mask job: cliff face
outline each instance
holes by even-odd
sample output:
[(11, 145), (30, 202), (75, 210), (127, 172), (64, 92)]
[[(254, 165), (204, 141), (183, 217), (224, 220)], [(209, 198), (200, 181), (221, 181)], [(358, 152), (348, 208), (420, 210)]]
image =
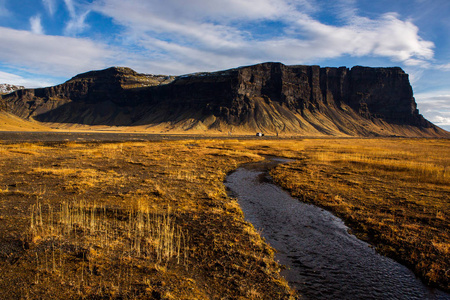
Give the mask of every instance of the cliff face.
[(407, 74), (401, 68), (373, 68), (361, 67), (321, 68), (317, 66), (288, 66), (278, 63), (265, 63), (251, 66), (211, 73), (200, 73), (176, 77), (139, 74), (128, 68), (113, 68), (81, 74), (61, 85), (41, 89), (17, 91), (3, 97), (3, 103), (7, 105), (8, 110), (22, 117), (48, 122), (115, 125), (145, 125), (152, 126), (163, 123), (169, 128), (229, 131), (263, 131), (276, 133), (368, 135), (397, 135), (438, 136), (447, 134), (423, 118), (418, 112)]
[(261, 97), (278, 103), (303, 114), (307, 111), (314, 112), (325, 112), (329, 109), (339, 108), (343, 105), (347, 105), (360, 115), (366, 118), (379, 118), (391, 123), (424, 126), (431, 126), (418, 113), (408, 77), (400, 68), (377, 68), (355, 67), (351, 69), (343, 68), (321, 68), (317, 66), (285, 66), (281, 64), (265, 64), (254, 67), (239, 69), (237, 94), (235, 106), (240, 107), (239, 103), (245, 102), (254, 97)]
[[(156, 86), (173, 81), (174, 76), (164, 76), (140, 74), (128, 68), (123, 68), (113, 67), (100, 71), (93, 71), (78, 75), (74, 77), (65, 83), (56, 86), (45, 88), (19, 90), (7, 95), (3, 95), (3, 103), (8, 106), (8, 111), (24, 118), (34, 117), (37, 119), (42, 119), (40, 116), (50, 112), (59, 107), (72, 103), (83, 104), (89, 106), (101, 104), (105, 102), (110, 102), (114, 105), (136, 105), (136, 103), (131, 103), (133, 99), (129, 98), (127, 91), (132, 89), (137, 90), (148, 87)], [(55, 122), (63, 122), (63, 120), (58, 120)]]

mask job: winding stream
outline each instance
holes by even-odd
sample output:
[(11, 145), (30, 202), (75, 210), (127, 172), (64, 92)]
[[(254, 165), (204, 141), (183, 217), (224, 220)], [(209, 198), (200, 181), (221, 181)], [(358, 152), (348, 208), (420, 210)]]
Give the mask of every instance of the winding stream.
[(349, 234), (348, 229), (341, 220), (330, 213), (315, 206), (303, 203), (293, 198), (286, 192), (268, 180), (268, 169), (287, 160), (273, 159), (269, 161), (245, 165), (229, 175), (225, 183), (232, 196), (237, 198), (247, 221), (251, 222), (261, 233), (268, 243), (277, 250), (277, 258), (281, 264), (289, 267), (281, 273), (305, 299), (450, 299), (450, 295), (441, 291), (428, 288), (407, 268), (391, 259), (378, 254), (366, 243)]

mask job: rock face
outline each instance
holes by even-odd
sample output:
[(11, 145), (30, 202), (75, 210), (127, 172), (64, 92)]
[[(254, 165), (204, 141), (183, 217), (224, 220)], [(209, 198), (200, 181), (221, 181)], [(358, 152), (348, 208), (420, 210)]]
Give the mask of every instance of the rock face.
[(376, 135), (425, 136), (444, 136), (448, 133), (428, 122), (418, 112), (407, 74), (401, 68), (375, 68), (361, 67), (321, 68), (317, 66), (286, 66), (280, 63), (265, 63), (256, 65), (211, 73), (199, 73), (175, 77), (139, 74), (128, 68), (113, 68), (81, 74), (60, 85), (47, 88), (22, 90), (3, 96), (2, 101), (9, 111), (23, 118), (32, 118), (43, 122), (125, 126), (154, 126), (164, 124), (166, 129), (207, 131), (264, 132), (274, 133), (345, 135), (357, 136)]
[(24, 89), (24, 87), (22, 86), (18, 86), (10, 84), (0, 84), (0, 94), (8, 94), (17, 90)]

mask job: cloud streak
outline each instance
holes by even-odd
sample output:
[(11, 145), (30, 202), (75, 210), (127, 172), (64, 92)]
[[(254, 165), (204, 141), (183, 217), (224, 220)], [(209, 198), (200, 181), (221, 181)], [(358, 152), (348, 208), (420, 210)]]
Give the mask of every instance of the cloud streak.
[(67, 10), (69, 13), (70, 19), (66, 24), (66, 28), (65, 26), (64, 33), (65, 35), (74, 36), (85, 31), (85, 30), (90, 27), (85, 23), (87, 17), (90, 12), (90, 10), (88, 9), (81, 13), (77, 13), (77, 11), (74, 3), (73, 0), (63, 0), (66, 5)]
[(74, 4), (72, 0), (64, 0), (64, 2), (66, 5), (66, 7), (69, 13), (72, 18), (75, 17), (76, 13), (75, 14), (75, 9)]
[(41, 16), (39, 15), (33, 17), (31, 17), (30, 20), (31, 31), (36, 34), (40, 34), (40, 35), (44, 34), (44, 30), (41, 23)]
[(450, 90), (446, 91), (440, 91), (424, 93), (419, 93), (415, 95), (418, 105), (420, 112), (429, 120), (433, 123), (447, 130), (450, 130)]
[(35, 72), (63, 76), (72, 76), (75, 74), (95, 68), (103, 68), (109, 65), (114, 52), (101, 43), (97, 43), (87, 39), (56, 36), (42, 35), (31, 32), (0, 27), (0, 35), (2, 38), (2, 43), (0, 43), (1, 62), (5, 64), (19, 66)]
[(66, 35), (73, 36), (86, 30), (89, 26), (85, 23), (86, 19), (86, 18), (90, 12), (90, 10), (87, 11), (79, 15), (75, 15), (75, 16), (71, 18), (71, 20), (67, 22), (64, 32)]
[(302, 19), (297, 21), (300, 30), (307, 35), (307, 39), (303, 41), (304, 49), (310, 53), (314, 51), (319, 58), (333, 57), (348, 54), (355, 56), (362, 56), (371, 55), (390, 58), (392, 60), (398, 62), (405, 62), (413, 60), (424, 61), (432, 59), (434, 54), (433, 50), (434, 44), (428, 41), (424, 41), (418, 34), (418, 29), (415, 25), (408, 21), (399, 20), (396, 14), (389, 13), (381, 16), (381, 18), (374, 20), (358, 17), (349, 24), (341, 27), (326, 25), (310, 18)]
[[(142, 46), (142, 55), (149, 54), (154, 55), (168, 63), (184, 60), (186, 64), (183, 70), (210, 69), (217, 69), (232, 65), (262, 61), (282, 61), (289, 64), (306, 63), (348, 55), (356, 57), (368, 56), (389, 58), (391, 61), (411, 66), (423, 65), (434, 58), (434, 44), (419, 37), (419, 28), (411, 22), (402, 20), (395, 13), (387, 13), (376, 19), (371, 19), (357, 16), (357, 10), (351, 8), (352, 1), (341, 7), (340, 11), (345, 13), (341, 17), (352, 16), (340, 26), (325, 25), (307, 14), (314, 12), (314, 5), (308, 1), (284, 0), (194, 0), (187, 5), (181, 0), (168, 0), (163, 2), (156, 0), (141, 1), (100, 0), (94, 3), (93, 10), (109, 17), (126, 28), (127, 40), (134, 36), (136, 44)], [(258, 37), (250, 28), (257, 28), (264, 22), (277, 22), (279, 34), (265, 38)]]
[(27, 78), (25, 77), (10, 73), (6, 72), (0, 71), (0, 83), (7, 83), (15, 85), (23, 86), (27, 88), (31, 88), (42, 87), (51, 86), (56, 84), (58, 83), (53, 81), (44, 79), (40, 76), (36, 76)]
[(43, 4), (50, 15), (53, 16), (55, 12), (55, 7), (56, 5), (55, 0), (42, 0)]

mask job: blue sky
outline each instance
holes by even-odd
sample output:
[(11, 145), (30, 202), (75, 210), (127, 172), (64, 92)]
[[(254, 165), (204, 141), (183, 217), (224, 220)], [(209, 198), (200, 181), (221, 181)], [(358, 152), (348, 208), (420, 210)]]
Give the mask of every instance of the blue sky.
[(443, 128), (450, 129), (450, 17), (450, 1), (444, 0), (255, 0), (0, 0), (0, 83), (20, 84), (29, 87), (49, 86), (61, 83), (82, 72), (114, 66), (127, 66), (143, 73), (177, 75), (201, 71), (212, 71), (269, 61), (281, 62), (289, 65), (296, 64), (351, 67), (357, 65), (380, 67), (400, 66), (409, 74), (420, 112), (428, 119)]

